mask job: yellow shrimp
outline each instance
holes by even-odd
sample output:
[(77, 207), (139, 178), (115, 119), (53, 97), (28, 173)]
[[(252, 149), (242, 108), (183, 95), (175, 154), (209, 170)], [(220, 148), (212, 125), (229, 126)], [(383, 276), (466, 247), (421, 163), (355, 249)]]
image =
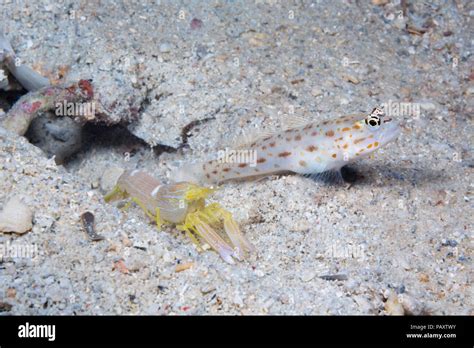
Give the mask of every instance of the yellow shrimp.
[[(186, 182), (181, 182), (169, 184), (162, 184), (156, 179), (144, 172), (136, 170), (126, 172), (120, 176), (113, 191), (105, 196), (105, 201), (109, 202), (116, 199), (121, 199), (129, 197), (142, 208), (148, 217), (155, 221), (158, 227), (165, 223), (175, 224), (178, 229), (185, 232), (198, 247), (201, 245), (201, 239), (208, 243), (227, 262), (233, 264), (235, 259), (242, 260), (246, 252), (251, 252), (255, 250), (252, 244), (248, 242), (241, 232), (231, 213), (227, 211), (217, 203), (206, 205), (205, 200), (214, 190), (209, 188)], [(224, 231), (229, 241), (226, 240), (218, 233)]]

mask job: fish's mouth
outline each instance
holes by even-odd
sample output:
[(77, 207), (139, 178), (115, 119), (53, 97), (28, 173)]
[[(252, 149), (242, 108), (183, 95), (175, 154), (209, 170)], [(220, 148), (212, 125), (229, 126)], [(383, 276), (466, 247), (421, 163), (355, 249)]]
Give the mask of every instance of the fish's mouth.
[(396, 139), (397, 138), (401, 131), (401, 130), (400, 126), (398, 122), (391, 119), (387, 119), (389, 120), (384, 120), (383, 127), (383, 129), (379, 136), (379, 142), (380, 142), (384, 145)]

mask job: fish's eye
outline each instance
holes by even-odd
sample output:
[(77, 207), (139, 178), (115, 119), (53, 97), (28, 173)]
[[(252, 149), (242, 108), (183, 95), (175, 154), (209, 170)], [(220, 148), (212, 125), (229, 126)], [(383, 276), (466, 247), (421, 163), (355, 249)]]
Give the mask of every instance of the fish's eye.
[(369, 122), (370, 125), (374, 127), (380, 124), (379, 120), (371, 119)]
[(379, 126), (381, 124), (381, 120), (380, 117), (372, 115), (370, 115), (365, 119), (365, 123), (370, 126), (373, 127)]

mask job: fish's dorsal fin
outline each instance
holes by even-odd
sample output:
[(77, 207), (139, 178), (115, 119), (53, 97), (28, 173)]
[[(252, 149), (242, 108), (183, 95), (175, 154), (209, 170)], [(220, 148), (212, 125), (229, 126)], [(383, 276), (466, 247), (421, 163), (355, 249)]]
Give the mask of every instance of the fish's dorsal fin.
[(242, 135), (235, 137), (231, 142), (230, 148), (235, 149), (246, 149), (252, 146), (252, 145), (260, 140), (270, 137), (281, 132), (281, 129), (273, 130), (260, 129), (256, 129), (249, 132), (244, 131)]
[(254, 129), (249, 132), (243, 132), (243, 134), (235, 137), (229, 142), (229, 147), (233, 149), (246, 149), (250, 147), (255, 143), (259, 141), (281, 133), (287, 130), (297, 128), (301, 128), (311, 123), (311, 120), (308, 118), (292, 115), (292, 116), (284, 118), (280, 127), (276, 127), (272, 129), (264, 129), (258, 128)]
[(306, 126), (311, 123), (312, 123), (312, 120), (307, 117), (299, 116), (295, 115), (291, 115), (284, 118), (282, 123), (283, 127), (283, 131), (290, 130), (288, 129), (302, 128)]

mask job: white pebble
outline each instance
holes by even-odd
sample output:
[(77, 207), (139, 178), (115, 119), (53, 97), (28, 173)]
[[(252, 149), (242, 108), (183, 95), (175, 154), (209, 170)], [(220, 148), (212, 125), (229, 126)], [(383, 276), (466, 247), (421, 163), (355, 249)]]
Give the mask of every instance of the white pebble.
[(33, 225), (32, 226), (33, 213), (29, 207), (20, 201), (19, 197), (14, 197), (6, 203), (4, 208), (0, 215), (0, 232), (12, 232), (22, 234), (32, 229)]
[(300, 279), (304, 282), (308, 282), (312, 280), (316, 275), (314, 272), (310, 271), (306, 271), (302, 274), (300, 275)]
[(170, 52), (172, 48), (171, 45), (171, 44), (165, 42), (161, 44), (160, 43), (159, 50), (162, 53), (166, 53)]

